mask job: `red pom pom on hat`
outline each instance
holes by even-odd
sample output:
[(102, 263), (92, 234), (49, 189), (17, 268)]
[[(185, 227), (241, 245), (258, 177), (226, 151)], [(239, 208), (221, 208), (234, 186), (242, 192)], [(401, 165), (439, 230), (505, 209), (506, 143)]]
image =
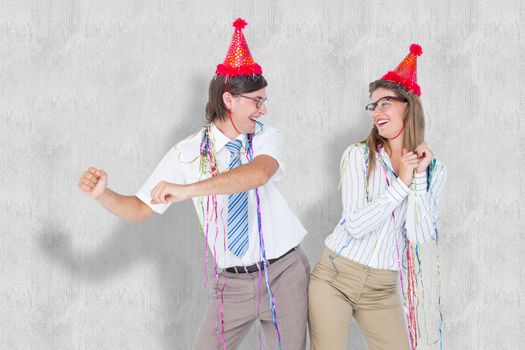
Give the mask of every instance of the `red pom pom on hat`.
[(241, 29), (245, 28), (248, 23), (243, 19), (239, 18), (238, 18), (233, 22), (233, 26), (237, 29)]
[(410, 48), (410, 52), (416, 55), (417, 56), (421, 56), (422, 52), (423, 54), (422, 47), (420, 45), (413, 43), (415, 44), (411, 44)]
[(381, 78), (381, 80), (385, 80), (393, 82), (405, 87), (408, 91), (413, 93), (419, 96), (421, 95), (421, 91), (420, 87), (417, 82), (417, 57), (422, 55), (422, 49), (420, 45), (416, 44), (412, 44), (409, 49), (409, 53), (404, 59), (396, 68), (394, 71), (390, 71)]
[(235, 28), (229, 50), (223, 63), (218, 65), (215, 73), (226, 77), (237, 76), (262, 75), (262, 69), (254, 60), (251, 54), (244, 36), (242, 29), (246, 27), (247, 23), (244, 19), (238, 18), (232, 23)]

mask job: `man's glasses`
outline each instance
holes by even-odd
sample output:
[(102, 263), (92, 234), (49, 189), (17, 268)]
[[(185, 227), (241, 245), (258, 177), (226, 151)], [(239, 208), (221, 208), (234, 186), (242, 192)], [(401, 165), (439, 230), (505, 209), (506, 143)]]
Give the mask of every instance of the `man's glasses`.
[(251, 97), (243, 95), (236, 95), (238, 96), (255, 101), (256, 101), (256, 108), (258, 109), (267, 101), (267, 97)]

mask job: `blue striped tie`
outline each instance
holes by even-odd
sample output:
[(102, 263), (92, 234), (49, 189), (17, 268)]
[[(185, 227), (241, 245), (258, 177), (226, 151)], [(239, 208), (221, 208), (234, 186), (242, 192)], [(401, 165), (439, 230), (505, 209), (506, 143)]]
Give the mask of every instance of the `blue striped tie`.
[[(248, 247), (248, 210), (247, 206), (248, 202), (248, 196), (246, 192), (239, 193), (231, 194), (228, 197), (228, 231), (227, 235), (228, 241), (228, 249), (235, 255), (239, 257), (243, 256)], [(226, 146), (229, 150), (231, 154), (229, 169), (232, 169), (240, 165), (241, 165), (240, 154), (242, 143), (240, 140), (234, 140), (227, 143)]]

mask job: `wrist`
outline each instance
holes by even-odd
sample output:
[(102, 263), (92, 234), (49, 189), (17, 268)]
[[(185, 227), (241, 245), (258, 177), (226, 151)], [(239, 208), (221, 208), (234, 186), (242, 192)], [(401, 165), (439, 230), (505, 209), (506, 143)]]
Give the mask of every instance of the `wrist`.
[(196, 196), (198, 196), (196, 183), (192, 183), (194, 184), (190, 184), (182, 185), (184, 196), (184, 200), (190, 199)]
[(426, 191), (427, 187), (427, 175), (426, 171), (422, 171), (424, 172), (417, 172), (414, 176), (414, 188), (417, 192)]
[(424, 164), (420, 164), (416, 169), (416, 173), (418, 173), (418, 174), (426, 172), (427, 169), (429, 165), (430, 164), (425, 162)]
[(107, 197), (109, 193), (109, 189), (107, 187), (103, 190), (104, 191), (97, 196), (93, 198), (95, 199), (95, 200), (100, 203), (101, 202)]
[(405, 175), (404, 174), (399, 176), (400, 179), (403, 183), (404, 184), (408, 187), (411, 185), (412, 181), (412, 177), (410, 178), (409, 178)]

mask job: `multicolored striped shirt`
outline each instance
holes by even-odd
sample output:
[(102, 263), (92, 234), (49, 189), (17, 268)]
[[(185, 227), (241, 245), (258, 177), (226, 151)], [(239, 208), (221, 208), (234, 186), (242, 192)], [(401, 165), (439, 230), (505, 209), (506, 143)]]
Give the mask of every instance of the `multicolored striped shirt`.
[(343, 210), (341, 218), (333, 231), (325, 240), (325, 245), (339, 255), (374, 268), (398, 270), (398, 257), (396, 244), (402, 252), (407, 237), (413, 244), (421, 244), (436, 238), (439, 197), (446, 180), (446, 167), (435, 159), (430, 182), (427, 181), (427, 172), (415, 173), (413, 182), (409, 187), (396, 175), (388, 172), (386, 168), (393, 168), (390, 160), (386, 152), (376, 152), (376, 167), (367, 181), (368, 147), (364, 144), (353, 144), (346, 149), (341, 160), (341, 177)]

